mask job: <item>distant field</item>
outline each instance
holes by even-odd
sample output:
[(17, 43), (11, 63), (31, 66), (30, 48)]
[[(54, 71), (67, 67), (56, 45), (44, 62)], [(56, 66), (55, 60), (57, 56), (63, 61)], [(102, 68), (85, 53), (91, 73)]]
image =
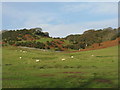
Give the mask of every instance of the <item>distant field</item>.
[[(2, 51), (3, 57), (3, 62), (2, 66), (3, 70), (3, 75), (2, 82), (3, 88), (114, 88), (118, 87), (118, 46), (98, 50), (86, 51), (73, 53), (57, 52), (51, 51), (47, 51), (32, 49), (23, 49), (15, 47), (9, 47), (11, 46), (7, 47), (3, 47), (3, 53)], [(37, 59), (42, 61), (35, 63)], [(60, 60), (65, 58), (65, 61)], [(21, 59), (18, 57), (22, 57)], [(70, 57), (73, 56), (73, 58)], [(25, 51), (27, 52), (22, 52)]]

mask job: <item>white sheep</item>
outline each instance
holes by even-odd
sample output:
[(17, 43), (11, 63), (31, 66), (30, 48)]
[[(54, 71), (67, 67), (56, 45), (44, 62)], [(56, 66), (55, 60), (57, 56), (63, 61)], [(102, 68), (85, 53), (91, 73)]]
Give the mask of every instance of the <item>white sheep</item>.
[(40, 62), (41, 61), (37, 59), (36, 62)]
[(60, 59), (63, 61), (65, 61), (65, 58), (62, 58), (64, 59)]
[(22, 52), (22, 50), (19, 51)]
[(23, 57), (18, 57), (21, 59)]
[(72, 55), (71, 58), (74, 58)]
[(47, 50), (42, 50), (45, 51)]
[(26, 53), (28, 51), (23, 51), (23, 53)]
[(93, 56), (95, 55), (90, 55)]

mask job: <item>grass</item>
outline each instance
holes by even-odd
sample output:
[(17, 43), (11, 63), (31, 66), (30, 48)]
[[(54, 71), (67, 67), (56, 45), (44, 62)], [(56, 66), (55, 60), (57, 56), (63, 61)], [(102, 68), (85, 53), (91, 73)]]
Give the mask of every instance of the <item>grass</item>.
[[(38, 41), (36, 42), (46, 43), (47, 41), (51, 42), (53, 39), (54, 41), (54, 39), (46, 37), (47, 38), (42, 38), (44, 37), (41, 38), (35, 41)], [(28, 42), (25, 40), (21, 40), (23, 41), (18, 41), (21, 42)]]
[(44, 43), (48, 41), (50, 42), (55, 39), (49, 38), (41, 38), (35, 41)]
[[(98, 50), (79, 52), (74, 53), (56, 52), (50, 51), (46, 51), (31, 49), (25, 49), (16, 47), (12, 47), (8, 46), (10, 47), (3, 47), (2, 58), (3, 56), (3, 62), (2, 66), (3, 72), (3, 80), (2, 82), (3, 88), (116, 88), (118, 85), (118, 46)], [(37, 59), (42, 60), (36, 64), (35, 60)], [(28, 51), (26, 53), (20, 52), (20, 50)], [(63, 58), (67, 59), (65, 61), (61, 61), (62, 57)], [(71, 55), (75, 56), (73, 57), (75, 58), (70, 58)], [(19, 57), (23, 57), (20, 60)], [(90, 56), (93, 55), (95, 56)]]

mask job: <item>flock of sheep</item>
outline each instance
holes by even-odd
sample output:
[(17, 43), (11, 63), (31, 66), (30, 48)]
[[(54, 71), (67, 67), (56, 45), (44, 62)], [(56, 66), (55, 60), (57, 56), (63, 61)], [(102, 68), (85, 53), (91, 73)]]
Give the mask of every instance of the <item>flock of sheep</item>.
[[(27, 51), (20, 50), (20, 52), (27, 53)], [(36, 59), (36, 62), (40, 62), (42, 60)], [(21, 55), (19, 58), (20, 59), (22, 59)]]
[[(27, 53), (27, 51), (20, 50), (20, 52)], [(34, 61), (39, 62), (42, 60), (37, 59)], [(64, 61), (67, 59), (63, 58), (60, 60)], [(69, 57), (73, 59), (74, 57), (75, 56), (71, 56)], [(22, 57), (19, 57), (19, 59), (22, 59)], [(95, 55), (90, 55), (93, 56)]]

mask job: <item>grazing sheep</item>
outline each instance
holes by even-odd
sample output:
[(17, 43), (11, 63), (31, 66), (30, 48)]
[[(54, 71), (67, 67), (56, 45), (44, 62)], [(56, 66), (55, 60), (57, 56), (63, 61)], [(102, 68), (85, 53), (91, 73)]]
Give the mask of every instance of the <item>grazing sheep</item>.
[(90, 55), (93, 56), (95, 55)]
[(23, 53), (26, 53), (26, 51), (23, 51)]
[(36, 62), (40, 62), (41, 61), (37, 59)]
[(63, 61), (65, 61), (65, 58), (62, 58), (64, 59), (60, 59)]
[(71, 58), (74, 58), (72, 55)]
[(23, 57), (18, 57), (21, 59)]
[(19, 51), (22, 52), (22, 50)]

